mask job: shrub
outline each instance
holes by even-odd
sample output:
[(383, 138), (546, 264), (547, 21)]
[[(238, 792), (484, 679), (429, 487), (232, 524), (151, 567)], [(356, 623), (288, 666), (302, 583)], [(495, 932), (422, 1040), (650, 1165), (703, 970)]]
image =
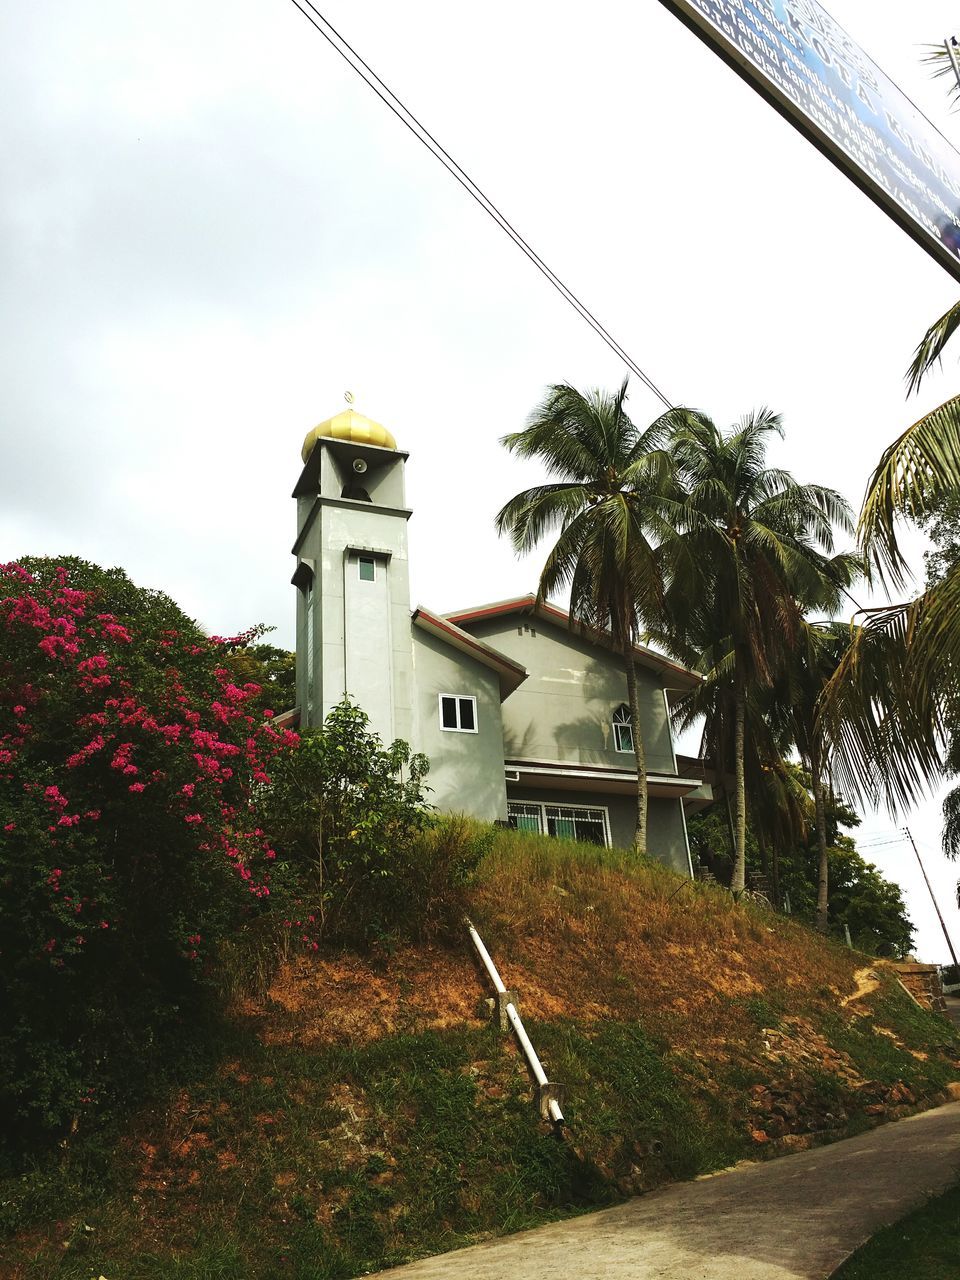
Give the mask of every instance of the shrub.
[(203, 1003), (213, 948), (239, 921), (262, 910), (269, 893), (274, 853), (256, 822), (253, 801), (269, 780), (268, 767), (295, 738), (249, 710), (261, 690), (235, 684), (222, 660), (231, 643), (206, 637), (167, 596), (138, 588), (122, 573), (70, 559), (0, 566), (0, 1005), (0, 1127), (56, 1130), (111, 1096), (128, 1094), (181, 1043)]
[(322, 729), (304, 732), (297, 750), (280, 760), (264, 802), (265, 823), (280, 853), (274, 883), (284, 889), (297, 939), (314, 949), (322, 938), (366, 946), (394, 935), (423, 936), (444, 928), (482, 857), (485, 845), (475, 826), (464, 819), (437, 819), (426, 804), (423, 784), (429, 763), (400, 740), (385, 748), (361, 709), (347, 700), (331, 710)]

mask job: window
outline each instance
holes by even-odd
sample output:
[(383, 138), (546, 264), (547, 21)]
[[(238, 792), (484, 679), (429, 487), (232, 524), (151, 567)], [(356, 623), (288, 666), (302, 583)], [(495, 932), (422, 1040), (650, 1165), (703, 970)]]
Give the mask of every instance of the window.
[(547, 834), (561, 838), (575, 839), (582, 842), (606, 846), (606, 811), (602, 809), (591, 809), (574, 806), (544, 805), (547, 828)]
[(373, 582), (375, 579), (375, 560), (371, 557), (360, 556), (358, 559), (358, 572), (360, 581)]
[(511, 827), (523, 831), (532, 831), (563, 839), (572, 839), (605, 847), (609, 846), (608, 831), (608, 817), (606, 808), (590, 808), (585, 806), (542, 804), (531, 802), (508, 801), (508, 822)]
[(510, 826), (518, 830), (542, 833), (542, 817), (541, 806), (537, 804), (518, 802), (508, 802), (508, 821)]
[(315, 635), (315, 602), (314, 581), (311, 576), (305, 592), (305, 617), (306, 683), (307, 715), (307, 724), (311, 725), (314, 707), (315, 661), (314, 641)]
[(441, 728), (445, 730), (477, 733), (476, 698), (472, 696), (456, 695), (440, 695), (440, 718)]
[(622, 705), (614, 712), (613, 719), (614, 745), (617, 752), (630, 753), (634, 752), (634, 746), (632, 720), (629, 709), (626, 705)]

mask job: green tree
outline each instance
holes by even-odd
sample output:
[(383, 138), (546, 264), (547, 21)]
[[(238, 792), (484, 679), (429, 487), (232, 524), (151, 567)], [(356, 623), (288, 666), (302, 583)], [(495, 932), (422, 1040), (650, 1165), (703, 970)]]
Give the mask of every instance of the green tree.
[(313, 948), (327, 938), (369, 947), (395, 933), (420, 937), (460, 921), (463, 911), (462, 891), (472, 878), (484, 849), (469, 825), (455, 819), (436, 820), (426, 801), (424, 784), (429, 762), (400, 739), (385, 747), (369, 727), (368, 716), (347, 699), (331, 710), (321, 728), (304, 732), (297, 750), (278, 761), (262, 803), (264, 824), (274, 838), (280, 855), (273, 880), (300, 939)]
[[(784, 704), (788, 710), (792, 740), (809, 775), (814, 804), (818, 859), (817, 928), (827, 933), (830, 899), (829, 881), (830, 867), (826, 817), (827, 777), (833, 745), (827, 733), (827, 725), (819, 713), (822, 698), (846, 651), (849, 641), (849, 628), (843, 624), (812, 624), (804, 622), (800, 628), (799, 642), (788, 659), (786, 680), (783, 687)], [(860, 567), (856, 558), (850, 557), (850, 573), (845, 577), (848, 583)]]
[[(932, 590), (960, 566), (960, 491), (945, 495), (920, 522), (933, 545), (925, 555), (926, 579), (926, 590)], [(955, 858), (960, 854), (960, 786), (955, 786), (943, 800), (944, 826), (942, 836), (943, 848), (948, 857)], [(960, 721), (956, 718), (958, 709), (953, 705), (945, 716), (945, 728), (948, 739), (944, 765), (946, 775), (953, 777), (960, 775)]]
[(832, 916), (837, 934), (846, 925), (849, 929), (853, 946), (868, 953), (901, 958), (910, 953), (913, 943), (914, 928), (908, 916), (899, 886), (885, 879), (874, 865), (864, 860), (857, 850), (853, 839), (840, 834), (833, 842), (829, 850)]
[(679, 409), (665, 416), (660, 427), (683, 490), (683, 501), (669, 509), (674, 525), (659, 547), (659, 563), (667, 584), (664, 613), (668, 623), (660, 638), (683, 660), (702, 672), (704, 684), (686, 699), (682, 714), (700, 712), (729, 729), (734, 780), (734, 864), (730, 888), (736, 893), (744, 888), (747, 802), (746, 762), (749, 710), (780, 677), (801, 634), (805, 610), (835, 612), (851, 572), (850, 557), (833, 555), (835, 525), (852, 532), (852, 520), (848, 505), (838, 492), (820, 485), (798, 484), (788, 472), (765, 465), (769, 437), (782, 434), (781, 418), (765, 409), (746, 416), (737, 427), (723, 434), (705, 414)]
[(669, 457), (658, 447), (661, 424), (642, 432), (626, 414), (627, 380), (614, 395), (596, 389), (583, 393), (566, 383), (550, 387), (522, 430), (503, 437), (503, 445), (519, 458), (536, 458), (545, 464), (551, 482), (526, 489), (507, 502), (496, 517), (498, 530), (509, 535), (518, 554), (532, 551), (550, 532), (559, 531), (539, 578), (538, 599), (569, 589), (571, 618), (595, 635), (608, 634), (624, 662), (632, 724), (637, 782), (637, 819), (634, 846), (639, 853), (646, 853), (648, 804), (645, 754), (635, 664), (636, 649), (647, 623), (657, 616), (663, 600), (657, 545), (662, 536), (665, 505), (671, 489)]
[[(858, 612), (851, 630), (851, 642), (825, 694), (822, 716), (837, 745), (834, 756), (838, 778), (846, 794), (863, 803), (885, 802), (893, 809), (914, 804), (943, 773), (945, 748), (951, 726), (960, 722), (960, 560), (952, 559), (920, 595), (904, 601)], [(960, 398), (948, 401), (912, 425), (885, 450), (869, 482), (858, 526), (859, 545), (878, 578), (891, 591), (902, 592), (910, 578), (909, 567), (899, 547), (897, 525), (902, 519), (922, 526), (960, 495)]]

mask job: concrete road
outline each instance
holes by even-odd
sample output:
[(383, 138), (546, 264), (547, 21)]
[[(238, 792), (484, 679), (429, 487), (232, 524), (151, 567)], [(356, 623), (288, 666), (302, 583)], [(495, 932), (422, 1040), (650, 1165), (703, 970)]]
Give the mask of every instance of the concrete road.
[(671, 1186), (613, 1208), (453, 1252), (378, 1274), (405, 1280), (824, 1280), (861, 1242), (960, 1177), (960, 1101), (829, 1146)]

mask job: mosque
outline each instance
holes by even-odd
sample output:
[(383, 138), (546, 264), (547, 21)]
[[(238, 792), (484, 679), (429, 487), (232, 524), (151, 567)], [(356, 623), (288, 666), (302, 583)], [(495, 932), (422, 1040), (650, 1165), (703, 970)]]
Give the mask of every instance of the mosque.
[[(363, 708), (383, 742), (401, 738), (430, 759), (431, 802), (443, 811), (460, 812), (551, 835), (628, 848), (636, 822), (636, 769), (624, 661), (611, 644), (577, 630), (563, 609), (529, 595), (444, 614), (410, 602), (404, 473), (408, 458), (385, 427), (349, 407), (308, 432), (302, 450), (303, 467), (294, 491), (297, 507), (296, 569), (291, 579), (297, 591), (296, 668), (298, 715), (302, 727), (316, 727), (346, 693)], [(640, 645), (635, 652), (649, 793), (648, 848), (672, 868), (692, 875), (684, 813), (711, 803), (711, 792), (695, 762), (676, 754), (669, 715), (669, 697), (696, 686), (698, 675)]]

